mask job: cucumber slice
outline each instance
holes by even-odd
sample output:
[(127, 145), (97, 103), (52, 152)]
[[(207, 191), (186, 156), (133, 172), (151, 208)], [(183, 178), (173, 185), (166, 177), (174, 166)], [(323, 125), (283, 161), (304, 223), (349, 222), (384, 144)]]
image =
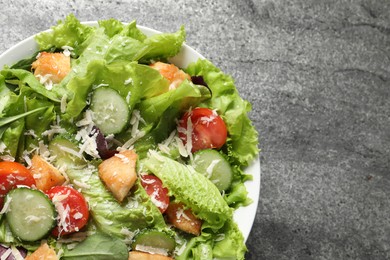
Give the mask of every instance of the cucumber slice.
[(215, 150), (209, 149), (204, 149), (206, 150), (201, 150), (195, 153), (193, 159), (191, 163), (194, 169), (198, 172), (208, 177), (211, 182), (215, 184), (219, 191), (227, 190), (230, 186), (232, 182), (233, 176), (233, 172), (231, 167), (229, 163), (222, 154)]
[(130, 112), (129, 107), (127, 103), (118, 92), (113, 89), (105, 87), (101, 87), (96, 89), (92, 95), (91, 103), (91, 107), (90, 107), (94, 114), (94, 122), (96, 125), (104, 135), (115, 134), (120, 133), (128, 124)]
[(36, 190), (25, 187), (20, 187), (10, 191), (6, 196), (4, 205), (9, 205), (6, 213), (6, 219), (13, 234), (22, 241), (35, 241), (43, 238), (49, 234), (56, 224), (56, 215), (57, 215), (55, 207), (51, 200), (42, 192), (40, 190)]
[(52, 156), (55, 156), (56, 165), (58, 166), (65, 165), (84, 165), (85, 161), (83, 160), (82, 156), (78, 155), (79, 150), (78, 146), (74, 143), (63, 137), (57, 137), (50, 142), (48, 146), (49, 151)]
[(163, 232), (155, 230), (148, 230), (141, 233), (136, 236), (135, 240), (132, 244), (132, 250), (142, 251), (150, 253), (159, 253), (164, 252), (169, 253), (173, 251), (176, 245), (175, 239)]

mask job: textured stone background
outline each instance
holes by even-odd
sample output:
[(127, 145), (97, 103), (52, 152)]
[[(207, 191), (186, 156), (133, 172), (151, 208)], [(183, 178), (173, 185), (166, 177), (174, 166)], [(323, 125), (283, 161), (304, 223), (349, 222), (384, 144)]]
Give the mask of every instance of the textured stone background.
[(249, 250), (247, 259), (390, 259), (390, 21), (390, 0), (359, 1), (335, 0), (326, 1), (282, 0), (235, 1), (231, 0), (187, 1), (182, 0), (148, 1), (52, 1), (0, 0), (0, 53), (19, 41), (50, 26), (72, 11), (82, 21), (114, 17), (123, 21), (137, 20), (140, 24), (164, 31), (174, 31), (183, 23), (188, 31), (187, 42), (222, 69), (233, 76), (242, 95), (254, 105), (250, 115), (260, 133), (262, 174), (260, 201), (253, 229), (247, 243)]

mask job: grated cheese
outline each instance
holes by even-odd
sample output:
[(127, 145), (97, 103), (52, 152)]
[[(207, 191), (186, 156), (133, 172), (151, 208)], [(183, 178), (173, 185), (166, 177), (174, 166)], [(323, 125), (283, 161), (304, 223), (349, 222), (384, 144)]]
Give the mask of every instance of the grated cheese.
[(53, 86), (53, 81), (52, 83), (51, 77), (53, 76), (52, 74), (48, 74), (42, 75), (41, 75), (38, 74), (34, 76), (39, 80), (40, 83), (44, 85), (47, 90), (52, 90)]
[(42, 176), (42, 174), (33, 174), (33, 178), (36, 179), (40, 179)]
[(4, 143), (4, 141), (3, 143), (0, 139), (0, 153), (4, 153), (7, 148), (7, 147)]
[(142, 244), (137, 244), (135, 248), (135, 250), (145, 252), (152, 254), (157, 254), (167, 256), (168, 254), (168, 250), (161, 248), (157, 248), (149, 246), (141, 245)]
[(34, 138), (38, 138), (38, 136), (36, 135), (34, 130), (32, 129), (30, 129), (24, 132), (25, 137), (26, 136), (32, 136)]
[(131, 77), (127, 79), (124, 81), (125, 86), (126, 85), (131, 84), (133, 83), (133, 79)]
[(179, 221), (182, 217), (185, 219), (190, 221), (191, 220), (185, 213), (183, 208), (178, 208), (177, 212), (176, 213), (176, 217)]
[(62, 134), (67, 132), (66, 130), (58, 125), (51, 125), (49, 130), (44, 131), (42, 134), (42, 136), (47, 136), (49, 140), (53, 140), (52, 139), (55, 134)]
[(39, 217), (32, 215), (28, 215), (30, 216), (26, 216), (25, 221), (26, 219), (27, 223), (38, 222), (42, 220), (43, 219), (45, 219), (45, 216)]
[(78, 187), (86, 189), (90, 189), (92, 187), (88, 184), (77, 180), (73, 180), (73, 183), (77, 185)]
[(23, 260), (24, 258), (21, 254), (19, 250), (13, 245), (11, 245), (12, 255), (14, 256), (15, 260)]
[(60, 109), (61, 113), (65, 113), (66, 112), (67, 104), (67, 96), (66, 94), (62, 96), (60, 104)]
[(186, 138), (186, 142), (185, 146), (188, 154), (191, 160), (192, 160), (192, 151), (191, 153), (192, 147), (192, 128), (193, 128), (192, 124), (191, 117), (188, 117), (187, 121)]
[(179, 151), (180, 155), (184, 157), (188, 157), (188, 153), (186, 148), (183, 142), (179, 137), (175, 137), (175, 140), (177, 144)]
[(9, 247), (2, 255), (0, 259), (1, 260), (5, 260), (11, 255), (12, 251), (11, 247), (10, 249)]
[(212, 175), (214, 168), (221, 160), (213, 160), (207, 168), (206, 170), (207, 176), (207, 178), (210, 178)]
[(73, 217), (73, 218), (77, 220), (77, 219), (81, 219), (83, 216), (83, 214), (79, 212), (78, 212), (74, 214)]
[(98, 85), (93, 85), (92, 89), (94, 90), (101, 87), (108, 87), (109, 85), (110, 84), (106, 84), (102, 83)]
[(179, 256), (183, 253), (187, 246), (187, 243), (186, 242), (184, 243), (183, 244), (177, 251), (175, 249), (175, 253)]
[(75, 50), (70, 46), (63, 46), (60, 48), (64, 50), (63, 53), (65, 56), (69, 57), (72, 53), (71, 51)]
[(136, 135), (131, 138), (122, 145), (122, 147), (119, 147), (119, 151), (124, 150), (130, 149), (135, 142), (141, 138), (146, 134), (144, 131), (138, 131)]
[(130, 162), (129, 158), (128, 158), (122, 154), (118, 153), (113, 156), (120, 158), (123, 163), (126, 164), (130, 163)]
[(9, 211), (10, 210), (9, 208), (10, 202), (11, 204), (12, 199), (10, 196), (5, 202), (1, 211), (0, 210), (0, 215), (5, 213)]

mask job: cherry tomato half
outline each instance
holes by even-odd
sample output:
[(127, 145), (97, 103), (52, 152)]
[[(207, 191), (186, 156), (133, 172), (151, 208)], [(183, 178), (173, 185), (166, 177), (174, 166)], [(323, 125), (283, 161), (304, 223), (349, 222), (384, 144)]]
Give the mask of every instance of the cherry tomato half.
[(12, 189), (19, 185), (29, 186), (30, 187), (36, 184), (32, 174), (25, 166), (19, 163), (15, 162), (4, 161), (0, 163), (0, 209), (3, 207), (5, 195)]
[(52, 231), (52, 235), (57, 237), (79, 231), (79, 230), (85, 226), (89, 218), (89, 214), (88, 205), (83, 195), (79, 192), (73, 188), (68, 186), (55, 186), (46, 191), (46, 193), (53, 202), (59, 214), (58, 216), (57, 225)]
[(168, 208), (170, 200), (169, 197), (167, 188), (163, 187), (162, 181), (157, 177), (153, 175), (144, 175), (140, 177), (141, 181), (141, 184), (144, 188), (146, 192), (150, 197), (152, 201), (159, 209), (161, 213), (164, 213), (167, 208)]
[[(188, 131), (191, 131), (192, 147), (192, 152), (195, 152), (199, 150), (210, 148), (214, 148), (218, 149), (222, 147), (225, 143), (227, 138), (227, 129), (225, 124), (222, 118), (213, 110), (206, 108), (202, 108), (198, 107), (186, 113), (179, 122), (179, 126), (178, 130), (180, 139), (186, 144), (187, 140), (187, 135)], [(192, 129), (188, 124), (190, 118), (192, 125)]]

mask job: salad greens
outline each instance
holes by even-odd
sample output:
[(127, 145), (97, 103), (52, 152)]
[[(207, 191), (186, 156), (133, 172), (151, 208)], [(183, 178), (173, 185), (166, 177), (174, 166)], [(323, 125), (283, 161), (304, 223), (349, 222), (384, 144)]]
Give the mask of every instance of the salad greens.
[[(83, 24), (73, 15), (69, 15), (48, 31), (40, 33), (35, 38), (41, 52), (69, 52), (71, 59), (71, 70), (61, 82), (48, 84), (34, 75), (30, 65), (37, 59), (37, 54), (0, 71), (0, 161), (18, 161), (28, 166), (33, 153), (41, 155), (59, 169), (67, 176), (69, 184), (80, 190), (88, 202), (91, 216), (87, 226), (80, 232), (88, 237), (82, 242), (72, 239), (75, 235), (69, 235), (69, 239), (50, 237), (46, 238), (51, 246), (62, 253), (61, 259), (127, 259), (134, 237), (144, 230), (155, 229), (176, 239), (176, 247), (172, 256), (176, 259), (244, 259), (246, 248), (242, 234), (232, 218), (235, 208), (250, 204), (244, 182), (252, 177), (245, 174), (244, 170), (258, 155), (258, 135), (247, 114), (252, 106), (240, 97), (232, 78), (224, 73), (207, 60), (199, 60), (182, 69), (191, 76), (201, 76), (206, 84), (196, 84), (186, 78), (176, 89), (171, 89), (169, 80), (148, 64), (158, 61), (166, 62), (180, 52), (186, 36), (184, 27), (173, 33), (164, 33), (147, 36), (136, 25), (136, 21), (126, 24), (114, 19), (99, 21), (97, 28)], [(114, 89), (126, 103), (131, 115), (125, 129), (118, 134), (105, 136), (110, 149), (134, 149), (138, 155), (137, 172), (153, 174), (159, 178), (167, 189), (171, 198), (186, 205), (202, 223), (200, 236), (190, 235), (176, 229), (169, 224), (150, 198), (138, 179), (124, 201), (118, 202), (99, 177), (98, 166), (103, 160), (96, 151), (100, 147), (93, 138), (95, 131), (90, 105), (92, 93), (101, 87)], [(184, 151), (177, 130), (177, 122), (185, 112), (195, 107), (210, 108), (218, 113), (225, 122), (228, 134), (227, 141), (219, 151), (229, 162), (233, 172), (233, 180), (229, 188), (221, 193), (215, 185), (204, 174), (196, 172), (190, 165), (192, 154)], [(0, 243), (22, 246), (33, 252), (39, 245), (40, 241), (26, 243), (17, 239), (10, 231), (6, 219), (2, 218), (0, 222)], [(60, 152), (53, 148), (57, 142), (68, 142), (68, 148)]]

